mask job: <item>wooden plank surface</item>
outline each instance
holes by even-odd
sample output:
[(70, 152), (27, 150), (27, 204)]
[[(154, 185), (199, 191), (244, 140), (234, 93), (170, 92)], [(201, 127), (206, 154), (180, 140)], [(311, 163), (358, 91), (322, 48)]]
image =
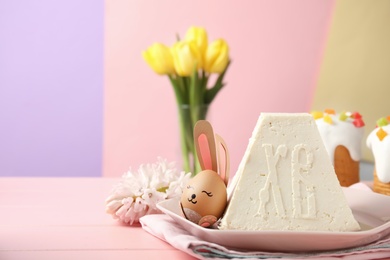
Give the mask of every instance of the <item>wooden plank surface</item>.
[(120, 179), (106, 178), (0, 178), (0, 259), (10, 260), (23, 259), (88, 259), (156, 259), (195, 259), (190, 256), (173, 248), (168, 244), (154, 237), (145, 231), (139, 226), (130, 226), (120, 224), (109, 215), (105, 213), (105, 199), (109, 194), (113, 185), (117, 183)]

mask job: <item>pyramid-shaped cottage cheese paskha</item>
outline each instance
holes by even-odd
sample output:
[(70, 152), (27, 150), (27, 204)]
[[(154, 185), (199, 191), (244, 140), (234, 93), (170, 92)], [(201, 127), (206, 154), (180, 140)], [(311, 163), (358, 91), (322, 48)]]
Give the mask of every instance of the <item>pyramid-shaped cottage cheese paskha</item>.
[(361, 229), (353, 216), (344, 195), (327, 152), (325, 148), (313, 117), (309, 114), (282, 114), (262, 113), (254, 130), (248, 146), (232, 185), (229, 204), (220, 225), (220, 229), (251, 230), (302, 230), (325, 231), (352, 231)]

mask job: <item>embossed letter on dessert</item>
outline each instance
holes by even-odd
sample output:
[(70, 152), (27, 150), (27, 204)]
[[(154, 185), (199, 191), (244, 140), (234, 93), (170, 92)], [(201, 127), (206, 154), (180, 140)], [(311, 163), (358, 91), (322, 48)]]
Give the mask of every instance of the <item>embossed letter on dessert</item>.
[(327, 231), (352, 231), (360, 229), (347, 203), (328, 154), (325, 148), (313, 117), (309, 114), (282, 114), (262, 113), (254, 130), (247, 149), (236, 174), (233, 188), (229, 189), (229, 204), (220, 225), (220, 229), (253, 230), (304, 230)]

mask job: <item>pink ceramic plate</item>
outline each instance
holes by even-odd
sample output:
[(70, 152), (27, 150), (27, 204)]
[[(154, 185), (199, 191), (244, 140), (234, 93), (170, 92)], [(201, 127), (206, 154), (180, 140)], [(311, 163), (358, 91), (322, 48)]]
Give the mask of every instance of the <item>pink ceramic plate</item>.
[(305, 232), (291, 231), (246, 231), (206, 229), (192, 223), (181, 216), (180, 208), (178, 199), (173, 199), (160, 202), (157, 206), (159, 209), (171, 217), (186, 230), (200, 239), (227, 247), (254, 250), (279, 251), (287, 252), (331, 250), (362, 246), (380, 239), (390, 233), (390, 196), (386, 196), (363, 190), (351, 188), (344, 188), (344, 193), (356, 219), (361, 224), (362, 230), (355, 232), (317, 232), (309, 231)]

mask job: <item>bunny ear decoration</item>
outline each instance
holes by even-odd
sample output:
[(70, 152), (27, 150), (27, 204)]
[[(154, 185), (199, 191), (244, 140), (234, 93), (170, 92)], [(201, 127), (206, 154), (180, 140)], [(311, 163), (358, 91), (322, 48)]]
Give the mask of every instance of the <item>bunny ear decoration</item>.
[(230, 159), (229, 154), (226, 143), (224, 141), (222, 137), (216, 134), (215, 136), (216, 140), (217, 151), (218, 161), (218, 172), (221, 177), (223, 180), (226, 186), (228, 185), (230, 169)]
[(218, 173), (217, 158), (216, 151), (215, 138), (212, 126), (208, 121), (204, 120), (199, 120), (196, 124), (194, 128), (194, 137), (196, 148), (196, 150), (200, 165), (202, 170), (212, 170)]

